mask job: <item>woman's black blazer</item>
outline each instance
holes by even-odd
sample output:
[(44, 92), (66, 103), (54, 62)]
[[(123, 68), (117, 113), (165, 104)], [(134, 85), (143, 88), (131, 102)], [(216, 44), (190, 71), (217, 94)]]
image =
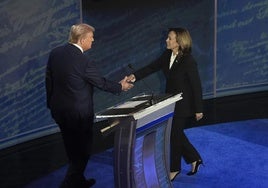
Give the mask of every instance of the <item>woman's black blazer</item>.
[(191, 54), (184, 55), (175, 59), (171, 69), (169, 69), (170, 58), (172, 51), (167, 49), (159, 58), (152, 62), (148, 65), (138, 70), (133, 73), (138, 81), (139, 80), (157, 71), (162, 70), (166, 78), (166, 93), (175, 94), (182, 92), (183, 99), (176, 103), (175, 112), (176, 116), (187, 117), (193, 116), (197, 113), (203, 112), (202, 97), (202, 88), (199, 74), (197, 64), (195, 60)]

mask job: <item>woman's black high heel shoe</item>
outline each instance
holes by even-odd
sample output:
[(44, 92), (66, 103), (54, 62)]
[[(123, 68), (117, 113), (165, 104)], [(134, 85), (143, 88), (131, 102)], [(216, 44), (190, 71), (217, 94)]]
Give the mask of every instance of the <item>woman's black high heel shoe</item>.
[(176, 171), (178, 172), (172, 172), (175, 173), (172, 178), (171, 176), (170, 179), (172, 182), (176, 177), (176, 176), (180, 174), (180, 171)]
[(198, 162), (197, 160), (194, 168), (194, 171), (191, 171), (186, 174), (189, 176), (193, 175), (197, 173), (201, 164), (203, 164), (202, 160), (198, 160)]

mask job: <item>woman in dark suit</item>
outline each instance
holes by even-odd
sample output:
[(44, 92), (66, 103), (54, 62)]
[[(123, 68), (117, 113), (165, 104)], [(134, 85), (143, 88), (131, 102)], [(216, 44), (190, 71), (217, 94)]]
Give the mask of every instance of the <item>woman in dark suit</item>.
[(83, 52), (90, 49), (93, 41), (94, 41), (94, 29), (92, 26), (85, 24), (78, 24), (71, 27), (69, 38), (69, 43), (54, 49), (50, 53), (46, 71), (46, 81), (47, 105), (51, 112), (53, 118), (60, 128), (65, 148), (69, 161), (69, 166), (64, 180), (60, 187), (65, 188), (88, 188), (95, 184), (95, 179), (90, 179), (86, 180), (84, 176), (84, 171), (91, 153), (92, 135), (94, 113), (93, 108), (93, 94), (94, 86), (102, 90), (116, 94), (119, 94), (122, 90), (126, 91), (134, 86), (126, 81), (126, 78), (119, 82), (110, 81), (101, 76), (93, 63), (87, 57)]
[(192, 169), (186, 174), (190, 175), (194, 175), (198, 170), (202, 162), (201, 156), (188, 139), (184, 133), (184, 129), (191, 121), (194, 117), (198, 121), (203, 117), (202, 96), (202, 90), (201, 83), (196, 62), (191, 54), (192, 40), (188, 30), (181, 28), (169, 28), (168, 36), (166, 40), (167, 50), (157, 59), (148, 65), (128, 76), (128, 80), (133, 82), (141, 79), (157, 71), (162, 70), (166, 78), (166, 93), (175, 94), (182, 92), (183, 99), (176, 103), (171, 132), (171, 140), (170, 138), (171, 150), (170, 175), (170, 179), (174, 180), (181, 170), (181, 158), (183, 157), (187, 164), (192, 164)]

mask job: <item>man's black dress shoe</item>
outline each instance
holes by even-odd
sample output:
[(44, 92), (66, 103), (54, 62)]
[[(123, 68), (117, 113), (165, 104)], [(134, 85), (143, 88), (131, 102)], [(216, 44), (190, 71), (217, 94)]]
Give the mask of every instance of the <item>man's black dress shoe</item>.
[(82, 181), (83, 182), (73, 182), (63, 181), (61, 185), (60, 184), (60, 188), (89, 188), (93, 186), (96, 182), (96, 180), (92, 178), (90, 178), (90, 179)]
[(96, 180), (92, 178), (91, 178), (87, 180), (86, 179), (86, 184), (88, 187), (92, 187), (96, 182)]

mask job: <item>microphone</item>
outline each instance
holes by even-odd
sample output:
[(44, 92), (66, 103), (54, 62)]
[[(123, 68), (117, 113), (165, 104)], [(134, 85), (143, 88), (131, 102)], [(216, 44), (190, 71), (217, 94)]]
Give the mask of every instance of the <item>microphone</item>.
[(101, 129), (100, 132), (101, 132), (103, 136), (107, 136), (113, 132), (115, 132), (115, 130), (117, 127), (118, 124), (119, 126), (120, 121), (116, 119), (117, 120), (112, 121), (114, 122), (109, 122), (109, 125), (108, 126)]
[[(149, 85), (142, 79), (141, 80), (143, 84), (146, 88), (147, 89), (150, 91), (151, 95), (149, 101), (150, 105), (153, 105), (157, 102), (155, 101), (154, 100), (154, 95), (153, 91)], [(134, 73), (136, 71), (132, 66), (131, 64), (128, 64), (128, 66)]]

